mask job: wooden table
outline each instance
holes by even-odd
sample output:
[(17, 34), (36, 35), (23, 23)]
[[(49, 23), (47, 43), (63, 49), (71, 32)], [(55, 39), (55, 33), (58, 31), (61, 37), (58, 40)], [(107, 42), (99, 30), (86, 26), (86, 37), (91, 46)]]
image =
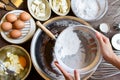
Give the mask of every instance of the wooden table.
[[(120, 23), (120, 6), (120, 1), (118, 0), (113, 1), (115, 0), (108, 0), (109, 4), (109, 8), (107, 13), (101, 20), (94, 22), (90, 22), (91, 25), (96, 29), (98, 29), (98, 25), (101, 23), (105, 22), (109, 24), (110, 24), (111, 28), (111, 32), (108, 34), (106, 35), (111, 39), (112, 36), (116, 33), (118, 33), (118, 31), (114, 30), (113, 26)], [(27, 80), (44, 80), (37, 72), (33, 66), (32, 67), (31, 71), (29, 75), (26, 79)], [(30, 40), (25, 43), (18, 45), (24, 47), (30, 54), (30, 46), (31, 40)], [(27, 8), (27, 2), (28, 1), (24, 0), (23, 4), (19, 7), (19, 9), (24, 10), (28, 12), (29, 12)], [(6, 42), (1, 36), (0, 34), (0, 48), (6, 45), (10, 45), (10, 43)], [(106, 79), (103, 80), (120, 80), (120, 74), (117, 75)], [(8, 12), (9, 11), (1, 10), (0, 11), (0, 20), (2, 18), (4, 14)], [(72, 13), (72, 12), (71, 10), (70, 13), (68, 15), (76, 16)], [(52, 12), (52, 16), (51, 19), (53, 16), (54, 14), (54, 17), (57, 16), (56, 14)], [(117, 14), (116, 16), (118, 17), (115, 17), (115, 14)], [(119, 2), (117, 2), (115, 3), (115, 1), (117, 1)], [(118, 12), (115, 12), (117, 11), (118, 9)], [(92, 80), (94, 79), (89, 79)], [(118, 15), (117, 13), (118, 13), (119, 13)]]

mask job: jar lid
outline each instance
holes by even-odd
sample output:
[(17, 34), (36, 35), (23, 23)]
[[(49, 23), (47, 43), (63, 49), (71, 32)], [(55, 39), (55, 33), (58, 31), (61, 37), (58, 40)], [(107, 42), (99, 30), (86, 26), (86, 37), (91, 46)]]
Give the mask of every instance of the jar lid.
[(110, 29), (110, 26), (106, 23), (101, 23), (99, 27), (100, 31), (104, 33), (108, 33)]
[(112, 38), (111, 42), (113, 47), (118, 50), (120, 50), (120, 33), (116, 34), (112, 37)]

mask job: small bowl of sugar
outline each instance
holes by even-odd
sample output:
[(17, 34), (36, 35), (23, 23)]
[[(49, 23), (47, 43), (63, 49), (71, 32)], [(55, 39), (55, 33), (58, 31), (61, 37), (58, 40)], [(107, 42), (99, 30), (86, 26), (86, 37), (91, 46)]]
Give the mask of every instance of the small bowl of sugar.
[(77, 1), (71, 0), (71, 7), (74, 14), (78, 17), (83, 19), (87, 21), (96, 21), (102, 18), (106, 13), (108, 9), (108, 1), (106, 0), (75, 0)]

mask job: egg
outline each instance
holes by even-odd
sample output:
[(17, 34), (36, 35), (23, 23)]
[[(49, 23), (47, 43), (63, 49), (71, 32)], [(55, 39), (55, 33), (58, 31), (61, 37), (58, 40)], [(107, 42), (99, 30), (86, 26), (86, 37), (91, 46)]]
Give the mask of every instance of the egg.
[(9, 22), (3, 22), (1, 25), (1, 29), (4, 31), (8, 31), (12, 29), (12, 24)]
[(31, 17), (29, 13), (25, 12), (22, 12), (19, 16), (19, 18), (23, 21), (31, 20), (30, 19)]
[(20, 63), (22, 67), (26, 67), (26, 61), (25, 57), (21, 56), (19, 56), (19, 63)]
[(15, 39), (20, 37), (22, 34), (23, 33), (19, 30), (13, 30), (9, 33), (10, 35), (10, 37)]
[(13, 24), (14, 28), (17, 29), (21, 29), (25, 27), (25, 23), (24, 22), (20, 20), (16, 20)]
[(14, 13), (10, 13), (6, 15), (6, 20), (9, 22), (13, 22), (17, 20), (17, 15), (13, 14)]

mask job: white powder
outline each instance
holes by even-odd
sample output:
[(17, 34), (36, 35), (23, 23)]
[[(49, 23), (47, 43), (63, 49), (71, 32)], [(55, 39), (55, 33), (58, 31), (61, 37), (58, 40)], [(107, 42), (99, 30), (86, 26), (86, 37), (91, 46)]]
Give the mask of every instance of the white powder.
[[(60, 35), (57, 40), (56, 42), (57, 44), (55, 46), (55, 54), (59, 55), (56, 57), (59, 57), (63, 62), (65, 64), (70, 67), (75, 69), (75, 68), (79, 69), (87, 65), (87, 63), (85, 63), (85, 56), (86, 58), (85, 50), (81, 42), (81, 41), (76, 33), (71, 30), (71, 28), (68, 28), (70, 29), (66, 31), (65, 30), (64, 35)], [(66, 35), (68, 36), (63, 36)]]
[(99, 6), (97, 0), (75, 0), (77, 1), (72, 0), (74, 1), (73, 4), (73, 8), (75, 12), (75, 14), (79, 17), (84, 18), (82, 19), (88, 20), (95, 19), (98, 14), (100, 6), (99, 8)]

